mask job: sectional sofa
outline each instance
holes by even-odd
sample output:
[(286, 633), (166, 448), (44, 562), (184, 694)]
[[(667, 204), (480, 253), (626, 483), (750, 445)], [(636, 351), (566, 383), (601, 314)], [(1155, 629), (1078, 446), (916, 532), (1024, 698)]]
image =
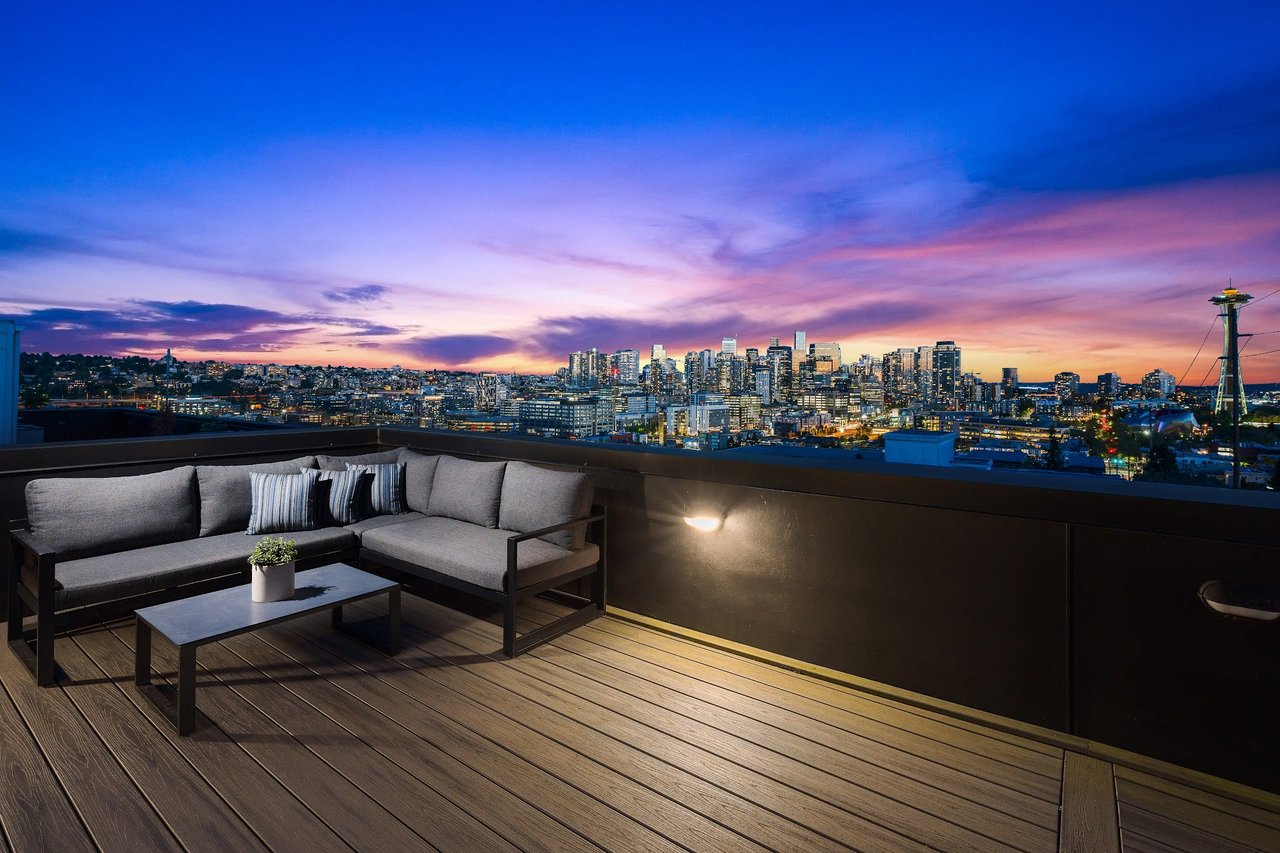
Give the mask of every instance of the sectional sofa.
[[(27, 519), (11, 531), (12, 561), (8, 574), (8, 643), (42, 686), (55, 683), (54, 637), (69, 630), (125, 616), (142, 607), (248, 581), (248, 557), (260, 536), (247, 533), (254, 511), (253, 474), (296, 475), (305, 470), (346, 471), (349, 466), (369, 466), (370, 480), (361, 500), (359, 519), (343, 524), (325, 510), (326, 492), (318, 491), (317, 526), (274, 534), (297, 541), (300, 568), (336, 561), (358, 562), (366, 570), (404, 581), (428, 580), (478, 596), (503, 606), (504, 652), (510, 657), (602, 613), (605, 593), (604, 510), (592, 507), (593, 483), (588, 474), (504, 461), (473, 461), (400, 449), (353, 456), (308, 456), (267, 464), (182, 466), (154, 473), (121, 477), (33, 479), (26, 487)], [(519, 600), (588, 577), (590, 594), (568, 596), (578, 607), (559, 621), (521, 636), (516, 630), (515, 613)]]

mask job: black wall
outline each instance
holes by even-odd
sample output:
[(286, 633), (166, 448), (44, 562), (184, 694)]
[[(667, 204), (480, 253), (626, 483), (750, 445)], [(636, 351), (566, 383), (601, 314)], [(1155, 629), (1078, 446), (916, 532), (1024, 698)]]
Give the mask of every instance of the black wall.
[[(88, 474), (141, 472), (184, 461), (250, 453), (263, 460), (328, 450), (403, 445), (479, 458), (512, 458), (582, 468), (596, 475), (598, 500), (610, 509), (609, 602), (616, 607), (823, 666), (1183, 764), (1273, 790), (1280, 790), (1280, 740), (1266, 726), (1280, 698), (1280, 624), (1228, 619), (1206, 609), (1196, 594), (1205, 579), (1236, 579), (1280, 586), (1280, 500), (1274, 495), (1006, 472), (974, 472), (857, 462), (842, 469), (791, 459), (774, 463), (721, 456), (472, 434), (382, 428), (68, 445), (18, 465), (14, 450), (0, 450), (0, 503), (11, 517), (21, 516), (21, 484), (36, 472)], [(723, 516), (722, 530), (702, 534), (682, 522), (685, 515)]]

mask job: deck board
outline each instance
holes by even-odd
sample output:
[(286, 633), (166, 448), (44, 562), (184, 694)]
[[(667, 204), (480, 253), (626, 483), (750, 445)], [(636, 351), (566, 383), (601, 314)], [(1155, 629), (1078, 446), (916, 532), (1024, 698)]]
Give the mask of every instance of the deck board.
[(1062, 807), (1059, 848), (1064, 853), (1081, 850), (1095, 851), (1099, 853), (1118, 853), (1121, 849), (1114, 776), (1111, 764), (1096, 758), (1069, 751), (1064, 758)]
[[(62, 690), (55, 688), (35, 688), (31, 686), (30, 673), (8, 650), (0, 658), (0, 677), (20, 716), (39, 745), (65, 793), (98, 847), (111, 850), (144, 849), (161, 851), (182, 850), (181, 845), (130, 777)], [(110, 792), (110, 798), (100, 795), (103, 790)]]
[[(922, 843), (942, 842), (951, 847), (971, 844), (983, 847), (1010, 841), (1023, 850), (1052, 845), (1057, 810), (1044, 809), (1047, 826), (1039, 826), (958, 796), (945, 788), (927, 785), (874, 764), (803, 741), (809, 748), (788, 748), (785, 753), (765, 746), (775, 740), (778, 729), (757, 723), (763, 743), (740, 736), (755, 721), (725, 715), (719, 719), (721, 727), (711, 725), (717, 706), (706, 702), (684, 714), (673, 714), (670, 707), (640, 700), (618, 689), (629, 680), (627, 672), (604, 672), (596, 682), (573, 671), (590, 662), (580, 656), (554, 653), (560, 643), (534, 651), (519, 673), (503, 665), (486, 670), (512, 690), (533, 690), (549, 705), (557, 708), (568, 702), (589, 708), (613, 710), (615, 717), (602, 716), (596, 711), (579, 711), (611, 723), (610, 735), (636, 743), (649, 742), (657, 754), (678, 755), (682, 744), (697, 744), (699, 748), (686, 760), (701, 768), (722, 758), (765, 777), (758, 790), (778, 792), (778, 787), (814, 793), (829, 806), (855, 814), (880, 815), (882, 825), (912, 836)], [(496, 627), (458, 621), (456, 616), (432, 610), (433, 630), (450, 619), (453, 628), (444, 635), (478, 653), (493, 648), (500, 638)], [(788, 812), (795, 818), (800, 798), (788, 793)], [(809, 824), (830, 837), (830, 828), (822, 824)], [(832, 772), (842, 759), (847, 776)], [(969, 832), (956, 833), (957, 826), (986, 836), (982, 839)], [(1017, 793), (1005, 790), (1011, 800)]]
[[(59, 639), (57, 656), (67, 678), (54, 688), (38, 689), (10, 653), (0, 649), (0, 738), (5, 756), (0, 794), (0, 851), (121, 849), (442, 850), (818, 850), (835, 849), (1058, 850), (1079, 846), (1069, 832), (1060, 839), (1058, 818), (1089, 806), (1114, 809), (1124, 850), (1205, 850), (1280, 849), (1280, 800), (1227, 785), (1203, 788), (1115, 765), (1112, 797), (1103, 783), (1081, 786), (1072, 766), (1112, 766), (1023, 736), (821, 679), (607, 616), (510, 661), (500, 657), (500, 632), (494, 623), (407, 595), (405, 651), (391, 659), (332, 630), (322, 613), (200, 649), (197, 730), (179, 738), (166, 717), (132, 687), (132, 628), (128, 623)], [(153, 652), (158, 685), (170, 682), (177, 657), (159, 640)], [(521, 613), (528, 628), (559, 611), (553, 602), (539, 602)], [(379, 601), (350, 607), (351, 618), (386, 612)]]

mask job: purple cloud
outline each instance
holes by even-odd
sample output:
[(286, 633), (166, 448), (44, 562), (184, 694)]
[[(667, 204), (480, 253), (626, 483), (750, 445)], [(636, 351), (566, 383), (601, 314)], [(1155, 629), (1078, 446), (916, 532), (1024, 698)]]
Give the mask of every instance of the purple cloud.
[(389, 292), (390, 288), (377, 284), (364, 284), (357, 286), (324, 291), (323, 296), (330, 301), (345, 304), (361, 304), (381, 301), (383, 296)]
[(510, 338), (498, 335), (478, 334), (464, 334), (415, 339), (407, 343), (407, 351), (414, 356), (424, 359), (438, 361), (449, 365), (466, 363), (477, 359), (495, 356), (516, 351), (519, 347), (516, 341)]

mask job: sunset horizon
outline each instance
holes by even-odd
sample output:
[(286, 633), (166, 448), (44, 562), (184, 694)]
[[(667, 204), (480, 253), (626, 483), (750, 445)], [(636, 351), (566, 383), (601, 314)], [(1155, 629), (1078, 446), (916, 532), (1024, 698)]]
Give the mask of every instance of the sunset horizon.
[[(992, 381), (1012, 366), (1028, 381), (1048, 381), (1059, 371), (1137, 377), (1159, 367), (1194, 385), (1211, 365), (1222, 331), (1187, 370), (1216, 315), (1208, 300), (1231, 282), (1258, 300), (1242, 311), (1242, 333), (1280, 330), (1280, 263), (1280, 64), (1268, 48), (1280, 34), (1280, 12), (1240, 7), (1132, 7), (1099, 16), (1021, 9), (861, 15), (836, 3), (796, 15), (759, 3), (730, 18), (707, 9), (595, 10), (553, 21), (515, 4), (490, 17), (399, 8), (312, 16), (269, 11), (12, 10), (13, 30), (28, 35), (6, 58), (7, 112), (25, 119), (0, 137), (0, 313), (23, 325), (23, 350), (213, 360), (552, 373), (576, 350), (715, 350), (724, 335), (758, 348), (797, 329), (842, 345), (846, 359), (953, 339), (964, 351), (964, 369)], [(1280, 382), (1280, 353), (1262, 337), (1243, 353), (1246, 382)]]

